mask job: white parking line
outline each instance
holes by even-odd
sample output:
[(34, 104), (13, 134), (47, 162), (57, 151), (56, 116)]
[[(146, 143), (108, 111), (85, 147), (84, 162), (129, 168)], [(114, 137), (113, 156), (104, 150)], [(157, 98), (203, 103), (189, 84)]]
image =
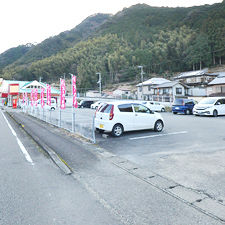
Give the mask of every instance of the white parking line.
[(182, 131), (180, 132), (176, 132), (164, 134), (153, 135), (149, 136), (145, 136), (132, 138), (128, 138), (131, 140), (143, 139), (150, 138), (159, 137), (173, 135), (180, 134), (184, 134), (188, 132), (186, 131)]
[(26, 159), (30, 164), (31, 162), (31, 165), (35, 165), (32, 160), (30, 156), (22, 143), (19, 138), (18, 138), (16, 133), (9, 123), (7, 119), (4, 115), (2, 112), (2, 114), (3, 116), (12, 133), (16, 138), (18, 144), (20, 148)]

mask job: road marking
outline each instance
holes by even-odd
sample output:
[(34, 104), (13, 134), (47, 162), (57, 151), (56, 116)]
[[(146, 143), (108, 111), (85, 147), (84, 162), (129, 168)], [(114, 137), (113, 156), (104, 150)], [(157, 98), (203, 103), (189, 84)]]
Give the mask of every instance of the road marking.
[(149, 136), (145, 136), (132, 138), (128, 138), (131, 140), (143, 139), (150, 138), (159, 137), (173, 135), (180, 134), (184, 134), (188, 132), (186, 131), (182, 131), (180, 132), (176, 132), (164, 134), (153, 135)]
[(20, 140), (17, 136), (16, 132), (14, 130), (9, 123), (7, 119), (2, 112), (1, 112), (4, 118), (7, 123), (7, 124), (9, 127), (12, 133), (16, 138), (18, 144), (20, 148), (26, 159), (30, 164), (31, 162), (31, 165), (35, 165), (33, 162), (33, 161), (28, 153), (26, 149)]

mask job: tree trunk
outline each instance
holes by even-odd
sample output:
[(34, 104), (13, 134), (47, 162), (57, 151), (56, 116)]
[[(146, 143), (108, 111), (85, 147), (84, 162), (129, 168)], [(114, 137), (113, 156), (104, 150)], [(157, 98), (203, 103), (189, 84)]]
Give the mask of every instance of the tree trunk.
[(215, 53), (213, 53), (213, 65), (215, 66), (216, 63), (215, 58)]

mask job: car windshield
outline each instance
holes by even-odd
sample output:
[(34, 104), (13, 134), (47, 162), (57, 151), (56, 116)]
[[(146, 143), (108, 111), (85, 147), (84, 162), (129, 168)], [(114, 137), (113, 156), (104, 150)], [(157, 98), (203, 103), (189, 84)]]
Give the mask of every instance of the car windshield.
[(213, 104), (215, 101), (215, 99), (203, 98), (205, 99), (203, 99), (198, 103), (201, 104)]

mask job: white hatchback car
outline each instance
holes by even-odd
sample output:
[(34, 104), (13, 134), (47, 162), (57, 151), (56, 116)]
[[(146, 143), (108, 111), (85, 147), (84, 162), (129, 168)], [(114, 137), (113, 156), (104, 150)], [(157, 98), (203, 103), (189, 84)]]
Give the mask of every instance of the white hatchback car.
[(215, 117), (219, 115), (225, 115), (225, 97), (206, 97), (208, 98), (203, 98), (199, 103), (194, 106), (193, 110), (193, 114), (196, 115), (211, 115)]
[(110, 102), (102, 104), (96, 111), (95, 116), (95, 128), (100, 131), (111, 132), (113, 136), (117, 137), (121, 136), (123, 132), (128, 131), (148, 129), (153, 129), (157, 132), (162, 131), (164, 126), (164, 121), (160, 114), (152, 111), (147, 107), (139, 103), (129, 102), (123, 102)]
[(145, 105), (153, 111), (165, 112), (165, 106), (159, 103), (160, 102), (150, 101), (144, 101), (141, 103)]

